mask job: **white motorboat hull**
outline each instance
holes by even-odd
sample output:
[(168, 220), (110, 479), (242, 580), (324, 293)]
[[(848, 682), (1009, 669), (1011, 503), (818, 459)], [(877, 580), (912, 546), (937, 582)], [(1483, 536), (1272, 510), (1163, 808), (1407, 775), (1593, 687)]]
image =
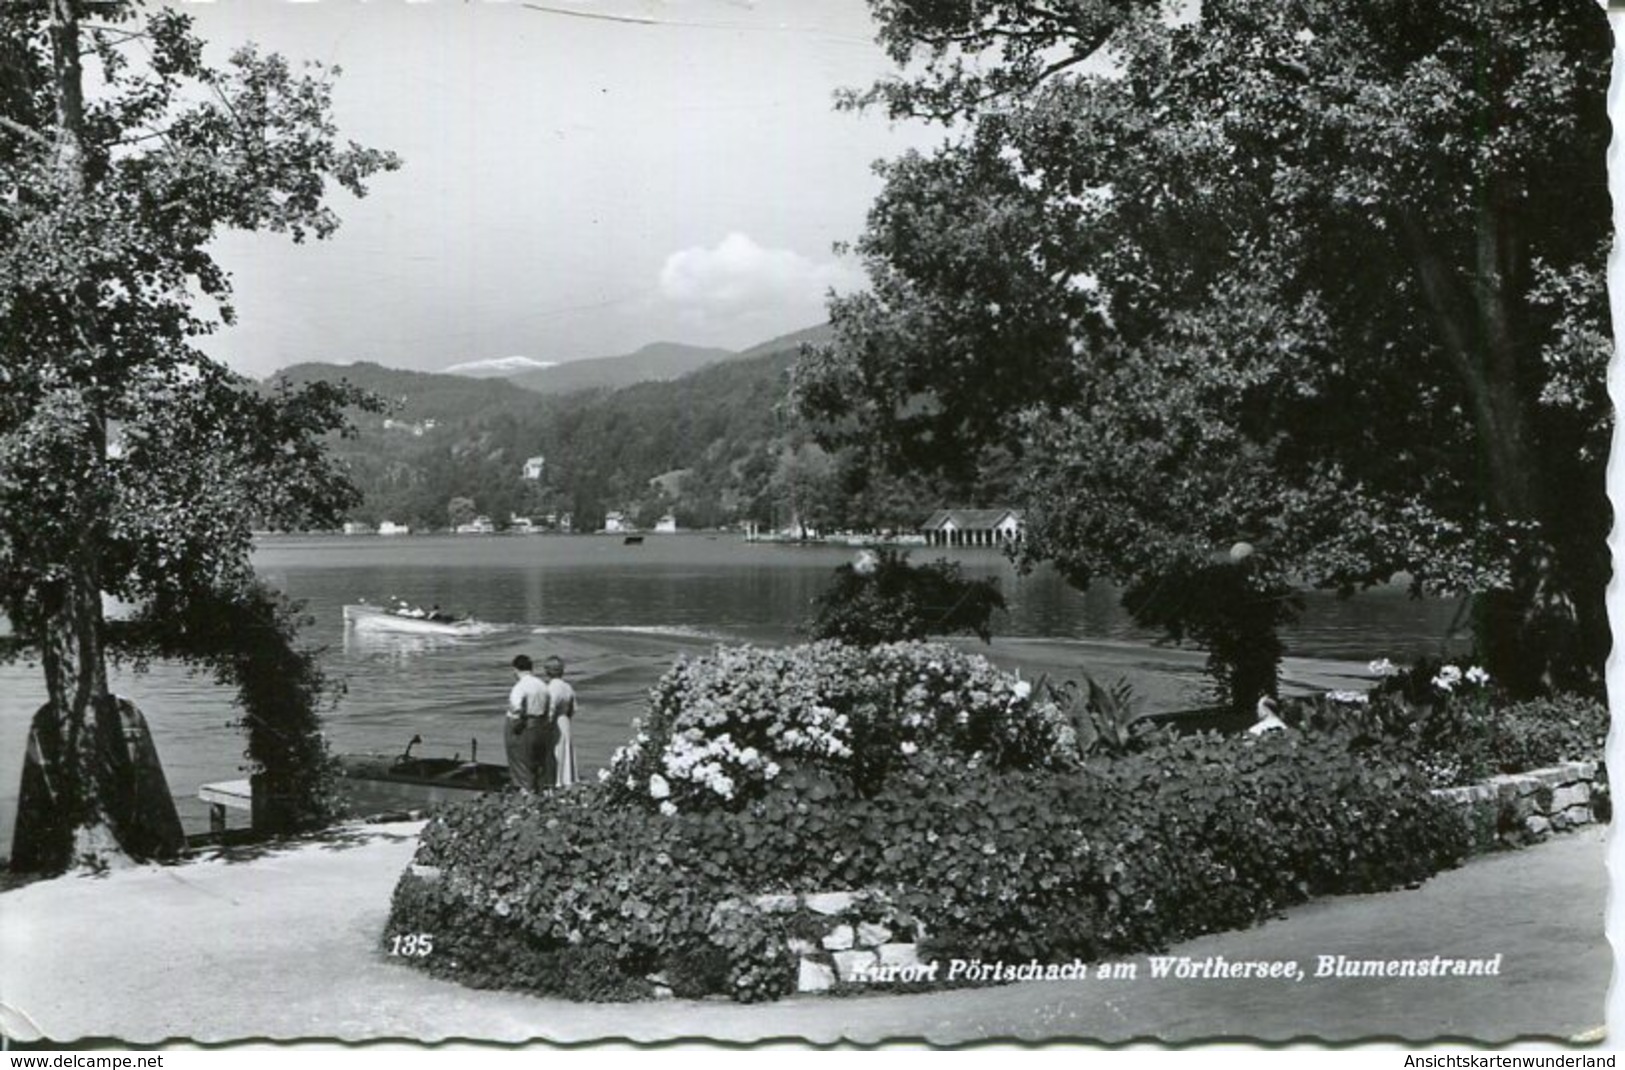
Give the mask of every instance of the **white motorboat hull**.
[(358, 630), (388, 632), (404, 634), (453, 636), (482, 634), (490, 629), (488, 625), (469, 619), (448, 622), (401, 615), (380, 607), (366, 605), (350, 604), (343, 607), (345, 624)]

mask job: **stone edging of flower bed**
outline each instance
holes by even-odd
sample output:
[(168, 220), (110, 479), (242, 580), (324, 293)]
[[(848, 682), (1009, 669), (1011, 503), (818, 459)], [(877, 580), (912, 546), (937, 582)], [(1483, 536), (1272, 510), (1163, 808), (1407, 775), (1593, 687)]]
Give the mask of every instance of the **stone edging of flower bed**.
[(1540, 840), (1555, 831), (1562, 831), (1608, 819), (1607, 798), (1607, 780), (1600, 776), (1599, 763), (1578, 761), (1521, 773), (1500, 775), (1474, 785), (1434, 790), (1434, 795), (1455, 805), (1471, 833), (1474, 852), (1509, 846), (1519, 846)]

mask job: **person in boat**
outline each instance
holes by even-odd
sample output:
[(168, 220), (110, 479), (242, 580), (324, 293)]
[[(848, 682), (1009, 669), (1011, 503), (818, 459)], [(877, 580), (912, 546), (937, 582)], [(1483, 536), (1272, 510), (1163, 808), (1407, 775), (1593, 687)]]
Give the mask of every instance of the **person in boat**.
[(443, 623), (448, 624), (457, 623), (460, 618), (441, 609), (440, 605), (434, 604), (429, 612), (427, 620), (437, 623)]
[(535, 676), (533, 662), (527, 655), (520, 654), (511, 663), (515, 678), (509, 697), (504, 738), (511, 782), (521, 793), (534, 793), (552, 787), (552, 729), (547, 685)]
[(567, 787), (576, 783), (578, 779), (573, 745), (573, 720), (576, 709), (576, 699), (573, 687), (563, 679), (565, 664), (559, 656), (550, 656), (543, 664), (548, 698), (549, 719), (552, 725), (551, 746), (551, 770), (553, 787)]

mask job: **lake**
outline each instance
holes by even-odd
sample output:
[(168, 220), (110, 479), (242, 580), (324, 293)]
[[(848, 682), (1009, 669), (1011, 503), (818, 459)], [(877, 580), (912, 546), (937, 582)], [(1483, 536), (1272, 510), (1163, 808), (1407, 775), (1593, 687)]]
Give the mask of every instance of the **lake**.
[[(719, 643), (790, 643), (834, 568), (854, 558), (852, 548), (745, 542), (734, 534), (648, 535), (641, 545), (625, 545), (619, 536), (275, 536), (259, 540), (253, 561), (262, 578), (305, 604), (313, 622), (303, 633), (344, 688), (326, 722), (336, 752), (396, 753), (417, 733), (436, 752), (502, 761), (502, 718), (514, 654), (561, 655), (581, 699), (575, 734), (579, 764), (589, 777), (627, 737), (649, 689), (678, 656), (701, 654)], [(1009, 606), (992, 645), (961, 641), (1031, 678), (1047, 673), (1133, 679), (1147, 709), (1199, 705), (1206, 685), (1199, 651), (1154, 647), (1158, 635), (1134, 627), (1106, 584), (1077, 592), (1047, 568), (1021, 577), (995, 549), (916, 550), (916, 563), (948, 555), (973, 576), (998, 577)], [(115, 672), (115, 687), (145, 711), (188, 830), (206, 828), (206, 810), (194, 797), (204, 782), (241, 778), (243, 739), (232, 726), (234, 692), (180, 666), (160, 664), (142, 676)], [(1403, 590), (1384, 588), (1347, 600), (1311, 593), (1303, 619), (1285, 635), (1290, 656), (1358, 662), (1384, 656), (1398, 660), (1459, 649), (1446, 635), (1456, 610), (1455, 602), (1410, 599)], [(45, 697), (37, 666), (21, 662), (0, 667), (0, 853), (9, 853), (27, 723)], [(498, 626), (491, 634), (464, 639), (372, 635), (345, 630), (341, 616), (344, 603), (395, 599), (467, 613)], [(1330, 686), (1339, 667), (1289, 661), (1286, 675), (1301, 686)]]

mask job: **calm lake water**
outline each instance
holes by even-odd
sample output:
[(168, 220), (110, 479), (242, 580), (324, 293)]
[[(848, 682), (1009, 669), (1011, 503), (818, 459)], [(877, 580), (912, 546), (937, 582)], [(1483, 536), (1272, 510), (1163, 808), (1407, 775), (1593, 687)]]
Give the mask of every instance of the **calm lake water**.
[[(747, 543), (735, 535), (651, 535), (634, 547), (613, 536), (458, 537), (274, 537), (261, 540), (253, 560), (262, 577), (294, 598), (305, 600), (313, 622), (303, 635), (324, 650), (324, 664), (346, 687), (326, 722), (334, 751), (395, 753), (416, 733), (437, 751), (502, 761), (502, 717), (514, 654), (561, 655), (581, 698), (576, 733), (579, 763), (590, 776), (627, 737), (653, 683), (680, 655), (704, 653), (718, 643), (794, 641), (812, 601), (835, 567), (854, 558), (851, 548)], [(998, 577), (1009, 605), (992, 648), (972, 643), (1002, 665), (1078, 675), (1103, 648), (1134, 656), (1160, 637), (1133, 627), (1108, 587), (1077, 592), (1047, 569), (1021, 577), (995, 550), (917, 551), (916, 562), (950, 555), (971, 575)], [(231, 726), (233, 692), (179, 666), (159, 665), (143, 676), (115, 673), (116, 690), (133, 698), (147, 715), (184, 821), (192, 829), (206, 827), (205, 809), (194, 798), (200, 784), (241, 777), (243, 740)], [(1455, 603), (1411, 600), (1403, 591), (1384, 589), (1347, 601), (1311, 594), (1303, 620), (1286, 635), (1290, 655), (1363, 661), (1382, 655), (1397, 659), (1444, 652)], [(0, 854), (8, 854), (28, 720), (45, 698), (37, 666), (20, 662), (0, 667)], [(490, 634), (464, 639), (372, 635), (345, 630), (341, 616), (344, 603), (395, 599), (467, 613), (497, 626)], [(1189, 687), (1199, 686), (1199, 656), (1187, 668)]]

